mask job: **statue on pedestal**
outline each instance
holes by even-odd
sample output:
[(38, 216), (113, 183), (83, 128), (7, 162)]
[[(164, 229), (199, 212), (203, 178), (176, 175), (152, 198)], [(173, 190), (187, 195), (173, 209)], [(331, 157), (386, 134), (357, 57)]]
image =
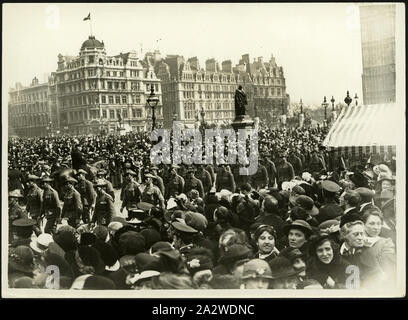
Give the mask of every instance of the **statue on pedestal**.
[(242, 117), (246, 115), (246, 105), (248, 104), (247, 99), (246, 93), (244, 91), (241, 84), (235, 92), (235, 118), (240, 117)]

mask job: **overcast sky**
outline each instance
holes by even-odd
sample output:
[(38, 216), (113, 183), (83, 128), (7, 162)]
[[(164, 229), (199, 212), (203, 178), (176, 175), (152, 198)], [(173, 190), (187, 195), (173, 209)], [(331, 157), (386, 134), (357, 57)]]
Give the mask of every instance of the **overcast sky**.
[(242, 54), (249, 53), (251, 61), (262, 55), (267, 62), (272, 54), (284, 69), (289, 94), (292, 102), (298, 102), (301, 97), (305, 104), (321, 104), (324, 95), (330, 99), (333, 94), (337, 102), (343, 101), (347, 90), (362, 97), (362, 86), (361, 82), (362, 64), (358, 7), (352, 3), (312, 4), (242, 4), (96, 4), (25, 4), (3, 4), (3, 90), (14, 86), (17, 81), (27, 86), (35, 75), (42, 83), (45, 73), (56, 71), (58, 54), (78, 55), (82, 43), (90, 34), (89, 22), (82, 20), (91, 12), (93, 34), (99, 39), (104, 41), (108, 56), (132, 50), (141, 51), (141, 43), (145, 52), (159, 48), (162, 54), (180, 54), (186, 58), (196, 56), (200, 59), (200, 64), (204, 68), (206, 59), (214, 58), (220, 62), (230, 58), (235, 66)]

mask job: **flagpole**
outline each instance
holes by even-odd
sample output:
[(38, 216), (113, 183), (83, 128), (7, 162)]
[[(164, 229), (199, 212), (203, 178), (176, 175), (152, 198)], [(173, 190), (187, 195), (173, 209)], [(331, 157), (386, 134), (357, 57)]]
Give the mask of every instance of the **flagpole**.
[(91, 18), (89, 19), (90, 25), (90, 29), (91, 37), (93, 35), (92, 32), (92, 22)]

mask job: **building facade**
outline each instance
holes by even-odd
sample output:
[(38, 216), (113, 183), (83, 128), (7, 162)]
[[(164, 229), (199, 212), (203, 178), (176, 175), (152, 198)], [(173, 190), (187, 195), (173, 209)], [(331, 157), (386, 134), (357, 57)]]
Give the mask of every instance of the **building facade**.
[(9, 90), (8, 117), (8, 121), (9, 135), (28, 136), (44, 136), (49, 134), (51, 126), (50, 123), (52, 120), (52, 114), (56, 110), (52, 110), (52, 106), (49, 101), (49, 86), (47, 82), (41, 84), (35, 76), (29, 87), (24, 87), (18, 82), (15, 87)]
[(396, 80), (395, 57), (395, 5), (389, 4), (385, 5), (369, 4), (360, 6), (360, 14), (361, 36), (362, 52), (363, 72), (362, 76), (363, 92), (363, 100), (364, 104), (373, 104), (395, 102), (396, 94)]
[(235, 108), (234, 99), (235, 91), (241, 84), (246, 93), (248, 101), (248, 114), (253, 117), (258, 116), (264, 119), (275, 120), (282, 112), (286, 113), (289, 97), (286, 93), (286, 85), (282, 67), (278, 67), (273, 57), (266, 63), (260, 58), (252, 63), (249, 62), (249, 55), (243, 55), (238, 65), (233, 68), (231, 60), (223, 61), (221, 65), (214, 59), (205, 60), (205, 68), (201, 68), (197, 56), (186, 60), (181, 55), (170, 55), (163, 59), (153, 61), (158, 78), (162, 80), (163, 99), (164, 127), (171, 128), (173, 120), (183, 121), (187, 127), (195, 127), (202, 121), (219, 125), (231, 123), (235, 117)]
[(78, 56), (73, 57), (58, 55), (58, 68), (55, 74), (57, 81), (57, 102), (60, 115), (60, 127), (71, 134), (89, 134), (103, 132), (114, 132), (119, 128), (126, 126), (137, 131), (144, 131), (151, 129), (151, 110), (146, 103), (152, 84), (155, 94), (160, 98), (156, 110), (157, 126), (161, 126), (163, 121), (160, 80), (156, 77), (153, 66), (140, 60), (135, 52), (122, 53), (112, 57), (106, 54), (104, 43), (91, 36), (82, 45)]

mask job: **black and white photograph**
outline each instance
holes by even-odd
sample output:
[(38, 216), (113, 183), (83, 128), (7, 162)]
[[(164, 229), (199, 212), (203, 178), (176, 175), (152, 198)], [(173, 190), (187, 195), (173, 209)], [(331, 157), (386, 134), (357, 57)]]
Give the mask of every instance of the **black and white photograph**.
[(405, 116), (405, 3), (350, 3), (3, 3), (2, 108), (2, 298), (250, 298), (398, 298), (406, 295)]

